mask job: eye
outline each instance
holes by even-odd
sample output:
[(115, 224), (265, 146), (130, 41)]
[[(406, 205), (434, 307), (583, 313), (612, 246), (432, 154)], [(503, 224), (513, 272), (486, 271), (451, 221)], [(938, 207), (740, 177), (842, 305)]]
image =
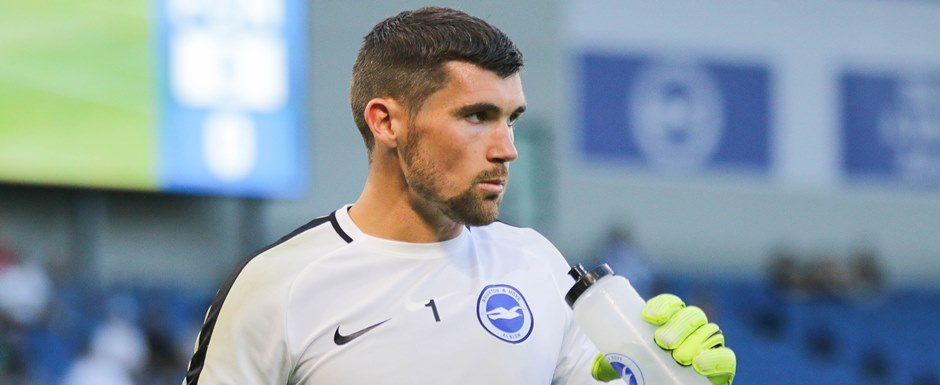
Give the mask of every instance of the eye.
[(518, 113), (511, 115), (507, 123), (509, 127), (514, 127), (518, 121), (522, 114), (521, 113)]
[(479, 111), (481, 112), (474, 112), (467, 115), (466, 114), (466, 118), (469, 122), (477, 124), (485, 122), (487, 119), (487, 115), (485, 112)]

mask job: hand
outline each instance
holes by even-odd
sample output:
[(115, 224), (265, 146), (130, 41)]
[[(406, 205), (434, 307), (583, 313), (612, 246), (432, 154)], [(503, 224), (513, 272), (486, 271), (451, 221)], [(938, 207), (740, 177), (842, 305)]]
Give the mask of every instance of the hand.
[[(730, 385), (736, 372), (736, 358), (734, 352), (725, 346), (724, 337), (717, 325), (708, 321), (706, 316), (700, 308), (692, 306), (687, 307), (681, 299), (671, 294), (661, 294), (648, 301), (643, 311), (644, 320), (659, 327), (654, 334), (654, 341), (662, 348), (671, 352), (675, 361), (684, 366), (692, 365), (697, 372), (707, 377), (715, 385)], [(619, 373), (600, 354), (595, 357), (592, 373), (595, 378), (602, 381), (609, 381), (619, 377)]]
[(715, 385), (731, 385), (736, 370), (736, 358), (733, 351), (725, 346), (724, 336), (716, 324), (708, 322), (706, 315), (700, 308), (693, 306), (686, 307), (684, 302), (677, 296), (670, 294), (661, 294), (648, 301), (643, 311), (644, 320), (659, 327), (654, 334), (654, 341), (663, 349), (670, 350), (675, 361), (684, 366), (692, 365), (697, 372), (707, 377)]

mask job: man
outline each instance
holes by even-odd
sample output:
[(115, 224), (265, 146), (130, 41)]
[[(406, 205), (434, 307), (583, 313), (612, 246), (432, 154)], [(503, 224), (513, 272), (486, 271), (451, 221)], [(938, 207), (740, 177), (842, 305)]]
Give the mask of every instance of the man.
[[(563, 298), (573, 282), (567, 275), (568, 265), (556, 249), (536, 232), (495, 222), (508, 178), (508, 164), (519, 156), (513, 144), (513, 126), (526, 108), (520, 77), (523, 56), (505, 34), (483, 21), (453, 9), (423, 8), (383, 20), (366, 36), (353, 70), (351, 101), (354, 119), (366, 143), (369, 160), (368, 178), (357, 202), (311, 222), (246, 261), (223, 286), (207, 316), (185, 383), (191, 384), (593, 384), (592, 367), (597, 377), (616, 378), (604, 360), (595, 361), (596, 350), (572, 321), (571, 312)], [(722, 381), (731, 382), (726, 369)]]

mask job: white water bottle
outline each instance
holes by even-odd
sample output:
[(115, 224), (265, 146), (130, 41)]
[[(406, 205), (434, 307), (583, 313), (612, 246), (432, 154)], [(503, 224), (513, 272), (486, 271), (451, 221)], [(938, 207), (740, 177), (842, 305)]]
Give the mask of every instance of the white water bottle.
[(624, 277), (616, 275), (606, 263), (587, 273), (579, 263), (568, 272), (577, 281), (566, 295), (566, 301), (572, 307), (575, 321), (604, 356), (621, 375), (621, 379), (630, 385), (711, 385), (707, 378), (699, 374), (691, 367), (683, 367), (674, 361), (670, 352), (662, 349), (653, 340), (656, 327), (643, 320), (642, 315), (645, 302)]

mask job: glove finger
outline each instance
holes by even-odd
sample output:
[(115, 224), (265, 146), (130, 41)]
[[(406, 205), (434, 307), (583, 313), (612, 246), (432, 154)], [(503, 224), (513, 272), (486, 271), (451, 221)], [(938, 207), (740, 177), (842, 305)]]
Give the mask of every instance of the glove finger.
[(692, 365), (694, 358), (700, 353), (708, 349), (724, 346), (724, 337), (717, 325), (712, 322), (698, 328), (693, 332), (673, 351), (672, 355), (675, 361), (684, 366)]
[(592, 377), (597, 380), (604, 382), (609, 382), (616, 379), (620, 379), (621, 375), (609, 362), (602, 354), (597, 354), (594, 359), (592, 367)]
[(643, 319), (649, 323), (658, 326), (663, 325), (673, 317), (677, 312), (685, 307), (685, 303), (678, 297), (672, 294), (660, 294), (649, 300), (644, 307), (642, 314)]
[(731, 385), (736, 371), (736, 357), (733, 351), (726, 347), (721, 347), (710, 349), (703, 351), (694, 358), (693, 366), (697, 372), (709, 378), (713, 385)]
[(654, 334), (654, 340), (661, 348), (669, 350), (674, 350), (691, 334), (700, 327), (708, 323), (707, 318), (703, 311), (699, 308), (694, 306), (690, 306), (684, 308), (679, 311), (667, 322), (656, 330)]

